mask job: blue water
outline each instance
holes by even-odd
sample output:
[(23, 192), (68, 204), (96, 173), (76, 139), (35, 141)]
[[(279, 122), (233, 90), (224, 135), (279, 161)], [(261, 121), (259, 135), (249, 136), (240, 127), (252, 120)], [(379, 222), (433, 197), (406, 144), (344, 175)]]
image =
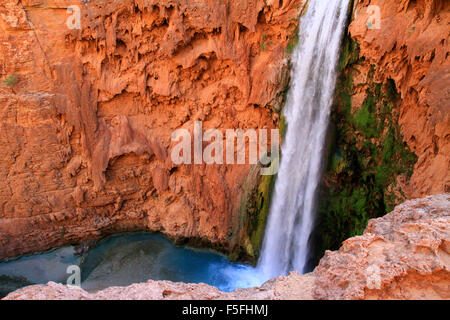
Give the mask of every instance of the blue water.
[(247, 265), (229, 262), (226, 257), (215, 252), (211, 251), (176, 246), (169, 240), (161, 234), (141, 233), (116, 235), (106, 238), (88, 252), (83, 258), (76, 255), (74, 247), (65, 247), (41, 254), (22, 257), (16, 260), (0, 263), (0, 297), (25, 285), (46, 283), (50, 281), (65, 283), (70, 275), (66, 271), (70, 265), (78, 265), (81, 270), (81, 287), (86, 290), (92, 292), (113, 286), (125, 286), (150, 280), (168, 280), (176, 282), (195, 283), (205, 283), (216, 287), (223, 291), (229, 292), (239, 288), (245, 288), (259, 285), (263, 282), (255, 268)]

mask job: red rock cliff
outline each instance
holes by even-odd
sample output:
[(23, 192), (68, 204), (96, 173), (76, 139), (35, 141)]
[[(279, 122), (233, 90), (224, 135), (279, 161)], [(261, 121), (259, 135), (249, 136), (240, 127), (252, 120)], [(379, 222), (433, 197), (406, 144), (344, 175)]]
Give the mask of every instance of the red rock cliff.
[[(363, 101), (366, 87), (366, 77), (372, 67), (375, 71), (374, 79), (381, 83), (391, 78), (394, 82), (401, 96), (399, 116), (399, 122), (405, 140), (410, 148), (418, 157), (412, 177), (402, 188), (407, 198), (411, 198), (450, 191), (450, 48), (449, 44), (450, 26), (450, 2), (446, 0), (419, 0), (415, 1), (405, 0), (398, 1), (380, 0), (356, 0), (354, 10), (356, 15), (349, 28), (351, 36), (359, 44), (361, 57), (366, 60), (360, 71), (360, 76), (355, 79), (353, 101), (357, 105)], [(367, 27), (368, 20), (372, 23), (372, 28)]]
[[(0, 125), (0, 259), (121, 231), (146, 230), (161, 231), (178, 240), (188, 239), (224, 250), (231, 250), (239, 243), (235, 232), (240, 219), (238, 214), (243, 182), (251, 166), (174, 166), (170, 160), (171, 134), (177, 128), (193, 129), (193, 121), (202, 120), (205, 128), (238, 129), (276, 127), (284, 90), (288, 79), (286, 49), (296, 27), (302, 1), (255, 0), (243, 1), (203, 0), (127, 1), (1, 0), (0, 7), (0, 76), (4, 79), (17, 74), (13, 85), (0, 87), (1, 120)], [(69, 5), (77, 5), (81, 10), (81, 29), (68, 29), (67, 21), (77, 12), (67, 13)]]
[[(169, 159), (172, 132), (179, 128), (192, 129), (194, 120), (203, 120), (205, 128), (272, 128), (277, 125), (278, 115), (288, 78), (286, 49), (297, 24), (297, 18), (302, 6), (302, 0), (208, 0), (184, 1), (128, 0), (122, 1), (0, 0), (0, 78), (18, 75), (17, 84), (0, 87), (1, 120), (0, 125), (0, 259), (62, 245), (115, 232), (147, 229), (163, 232), (180, 241), (188, 239), (227, 251), (240, 246), (240, 213), (241, 198), (250, 166), (174, 166)], [(390, 1), (386, 0), (354, 1), (358, 13), (350, 26), (351, 35), (358, 43), (365, 62), (355, 83), (353, 97), (355, 105), (364, 100), (365, 74), (375, 65), (375, 78), (380, 80), (393, 79), (402, 97), (399, 120), (405, 140), (418, 157), (412, 178), (401, 186), (407, 198), (450, 191), (449, 20), (449, 2), (445, 0)], [(381, 29), (367, 29), (368, 5), (380, 6)], [(81, 7), (81, 30), (67, 28), (69, 5)]]

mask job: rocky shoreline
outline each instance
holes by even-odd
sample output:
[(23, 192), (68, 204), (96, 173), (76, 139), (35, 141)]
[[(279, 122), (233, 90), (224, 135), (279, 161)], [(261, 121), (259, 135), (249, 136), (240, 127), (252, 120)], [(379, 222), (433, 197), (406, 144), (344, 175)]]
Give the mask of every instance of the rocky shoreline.
[(26, 287), (9, 294), (4, 300), (13, 300), (34, 299), (38, 300), (53, 299), (89, 300), (104, 299), (172, 300), (177, 299), (221, 300), (232, 299), (250, 300), (261, 299), (295, 299), (299, 300), (324, 299), (450, 299), (450, 193), (408, 201), (396, 207), (394, 211), (381, 218), (371, 220), (363, 235), (347, 239), (338, 251), (328, 251), (312, 273), (301, 275), (295, 272), (268, 281), (260, 287), (240, 289), (230, 293), (224, 293), (213, 287), (203, 284), (191, 284), (149, 280), (145, 283), (136, 284), (126, 287), (113, 287), (94, 293), (89, 293), (77, 287), (70, 287), (61, 284), (51, 283)]

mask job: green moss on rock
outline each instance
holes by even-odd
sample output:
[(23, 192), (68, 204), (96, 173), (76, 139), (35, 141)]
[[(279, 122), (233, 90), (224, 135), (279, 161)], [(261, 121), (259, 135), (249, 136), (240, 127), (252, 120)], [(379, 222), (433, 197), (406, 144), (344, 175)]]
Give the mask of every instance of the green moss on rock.
[(286, 134), (287, 128), (287, 123), (286, 119), (284, 115), (281, 115), (279, 121), (279, 129), (280, 137), (284, 140)]
[(404, 200), (402, 193), (395, 185), (399, 175), (410, 176), (417, 159), (404, 142), (398, 122), (398, 109), (397, 104), (400, 99), (393, 80), (389, 80), (384, 83), (378, 83), (374, 79), (375, 66), (368, 75), (366, 98), (360, 107), (352, 106), (353, 80), (357, 72), (356, 66), (367, 62), (359, 58), (359, 47), (348, 35), (344, 41), (339, 64), (340, 74), (337, 83), (333, 111), (331, 116), (334, 132), (328, 157), (328, 163), (320, 191), (318, 207), (318, 220), (313, 241), (315, 248), (315, 263), (322, 256), (324, 251), (338, 249), (344, 239), (363, 233), (369, 219), (382, 216), (393, 210), (394, 206)]
[[(254, 165), (251, 169), (244, 182), (242, 196), (238, 214), (238, 221), (235, 230), (230, 232), (229, 239), (236, 237), (238, 242), (228, 256), (229, 260), (234, 261), (246, 261), (252, 263), (256, 263), (259, 256), (262, 245), (267, 219), (269, 214), (272, 195), (277, 175), (260, 175), (261, 165)], [(282, 113), (278, 124), (281, 138), (283, 141), (287, 126), (287, 121)]]
[(255, 264), (259, 256), (264, 234), (266, 223), (270, 208), (271, 194), (274, 186), (275, 176), (266, 176), (260, 175), (261, 165), (254, 165), (251, 169), (244, 182), (243, 187), (243, 193), (238, 214), (238, 227), (236, 231), (239, 235), (239, 244), (235, 246), (228, 258), (233, 261), (246, 261)]

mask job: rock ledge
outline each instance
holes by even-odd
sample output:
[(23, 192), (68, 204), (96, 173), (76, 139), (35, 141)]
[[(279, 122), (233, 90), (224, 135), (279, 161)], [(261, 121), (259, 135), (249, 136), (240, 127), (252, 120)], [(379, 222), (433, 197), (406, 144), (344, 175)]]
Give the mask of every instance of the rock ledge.
[(221, 299), (350, 299), (450, 299), (450, 193), (408, 201), (396, 207), (394, 211), (384, 217), (371, 220), (363, 235), (347, 239), (338, 251), (327, 251), (316, 269), (311, 274), (301, 275), (295, 272), (289, 275), (270, 280), (260, 287), (245, 289), (239, 289), (231, 293), (224, 293), (213, 287), (203, 284), (174, 283), (167, 281), (150, 281), (125, 287), (113, 287), (94, 293), (89, 293), (79, 288), (53, 283), (31, 286), (15, 291), (7, 296), (5, 300), (42, 299), (152, 299), (200, 299), (204, 300)]

